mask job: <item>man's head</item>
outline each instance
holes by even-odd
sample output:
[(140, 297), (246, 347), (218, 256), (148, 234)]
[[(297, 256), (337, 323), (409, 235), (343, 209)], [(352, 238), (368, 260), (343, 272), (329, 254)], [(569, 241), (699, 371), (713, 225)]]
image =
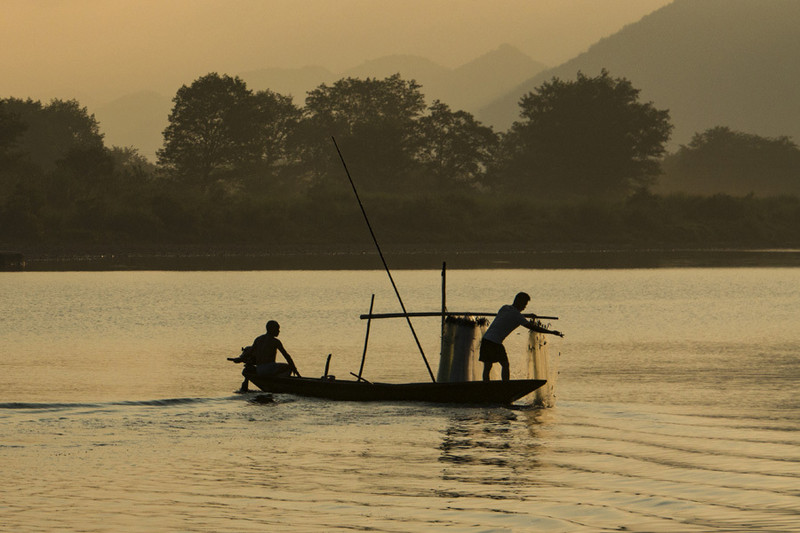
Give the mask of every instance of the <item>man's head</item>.
[(527, 293), (523, 292), (519, 292), (515, 297), (512, 305), (521, 311), (526, 307), (529, 302), (531, 298)]
[(279, 333), (280, 327), (278, 322), (274, 320), (271, 320), (266, 323), (266, 329), (267, 333), (273, 336), (277, 337)]

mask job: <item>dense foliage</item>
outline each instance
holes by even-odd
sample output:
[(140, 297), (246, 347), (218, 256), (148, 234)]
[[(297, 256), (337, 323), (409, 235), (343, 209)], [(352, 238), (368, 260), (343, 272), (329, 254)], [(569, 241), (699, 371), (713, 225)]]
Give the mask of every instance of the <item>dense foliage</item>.
[(652, 103), (638, 102), (639, 91), (626, 79), (613, 79), (605, 69), (598, 77), (589, 77), (579, 72), (576, 81), (563, 81), (556, 78), (523, 97), (520, 103), (522, 120), (515, 122), (503, 140), (503, 156), (498, 163), (502, 168), (501, 178), (506, 185), (522, 190), (528, 189), (560, 195), (599, 196), (617, 198), (639, 188), (650, 186), (660, 171), (660, 158), (663, 154), (672, 129), (668, 111), (656, 109)]
[(189, 86), (181, 87), (173, 100), (174, 106), (169, 116), (169, 124), (164, 133), (164, 146), (158, 153), (159, 164), (169, 175), (188, 181), (195, 181), (208, 185), (217, 180), (230, 179), (231, 173), (254, 172), (268, 172), (272, 166), (286, 155), (286, 138), (299, 117), (299, 112), (288, 98), (269, 91), (252, 92), (241, 79), (212, 73), (198, 79)]
[(402, 80), (398, 74), (383, 80), (368, 78), (364, 80), (349, 78), (340, 80), (329, 86), (324, 84), (309, 93), (304, 110), (304, 116), (296, 142), (297, 152), (297, 163), (314, 186), (326, 186), (335, 178), (341, 176), (341, 164), (331, 142), (331, 136), (335, 137), (340, 147), (348, 157), (351, 171), (364, 179), (366, 190), (396, 191), (406, 188), (414, 172), (413, 158), (420, 142), (414, 131), (415, 123), (425, 109), (424, 97), (420, 91), (420, 86), (413, 81)]
[(666, 190), (680, 190), (697, 194), (715, 194), (722, 193), (772, 195), (785, 193), (800, 194), (800, 148), (786, 136), (770, 138), (731, 130), (727, 127), (716, 127), (694, 135), (690, 143), (666, 158), (664, 163), (665, 171), (662, 188)]
[[(518, 248), (589, 246), (796, 246), (800, 244), (800, 203), (796, 197), (654, 195), (651, 191), (671, 128), (666, 111), (638, 102), (638, 91), (626, 80), (612, 78), (605, 71), (593, 79), (580, 73), (575, 81), (552, 80), (520, 100), (521, 119), (506, 133), (497, 133), (467, 113), (437, 101), (427, 106), (420, 86), (397, 75), (382, 79), (343, 79), (310, 92), (301, 109), (288, 97), (269, 91), (253, 92), (238, 78), (211, 73), (178, 90), (156, 166), (130, 148), (106, 147), (94, 116), (74, 101), (0, 100), (0, 241), (2, 247), (75, 249), (90, 246), (138, 247), (184, 245), (243, 246), (266, 250), (273, 246), (364, 243), (368, 237), (331, 138), (336, 137), (383, 243), (478, 246), (483, 243)], [(784, 138), (765, 140), (720, 129), (704, 133), (667, 160), (685, 174), (718, 167), (748, 146), (758, 146), (747, 156), (785, 170), (783, 179), (792, 180), (795, 145)], [(730, 172), (745, 166), (737, 159)]]

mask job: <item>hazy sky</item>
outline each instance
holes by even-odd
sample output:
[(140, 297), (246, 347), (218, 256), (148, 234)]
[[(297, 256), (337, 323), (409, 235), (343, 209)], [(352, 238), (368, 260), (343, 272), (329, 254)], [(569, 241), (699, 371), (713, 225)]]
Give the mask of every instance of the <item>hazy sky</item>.
[(323, 66), (335, 72), (353, 67), (364, 61), (391, 54), (421, 55), (447, 67), (457, 67), (507, 42), (537, 60), (553, 67), (587, 49), (591, 44), (664, 5), (672, 0), (229, 0), (0, 0), (0, 97), (77, 98), (84, 104), (98, 104), (126, 93), (149, 89), (171, 94), (181, 85), (211, 71), (232, 74), (265, 67)]

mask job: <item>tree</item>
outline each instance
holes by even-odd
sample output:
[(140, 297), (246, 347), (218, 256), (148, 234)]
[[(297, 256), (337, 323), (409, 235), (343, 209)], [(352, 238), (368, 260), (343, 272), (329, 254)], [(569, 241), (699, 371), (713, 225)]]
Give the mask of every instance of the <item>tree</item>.
[(786, 136), (771, 138), (731, 130), (727, 127), (719, 126), (694, 135), (688, 145), (682, 145), (676, 153), (667, 157), (664, 162), (665, 171), (664, 188), (699, 194), (727, 193), (732, 194), (800, 194), (800, 148)]
[(84, 199), (88, 197), (99, 198), (111, 195), (115, 185), (114, 166), (114, 160), (110, 152), (104, 146), (74, 147), (58, 161), (56, 169), (54, 173), (57, 178), (50, 186), (50, 192), (57, 203), (70, 203), (77, 199)]
[(156, 169), (155, 165), (152, 163), (135, 148), (131, 147), (125, 147), (113, 146), (109, 151), (115, 172), (123, 179), (142, 182), (151, 179), (155, 175)]
[(421, 140), (417, 155), (417, 159), (423, 166), (427, 174), (433, 177), (439, 187), (449, 184), (474, 185), (481, 181), (493, 157), (499, 138), (490, 127), (484, 126), (470, 114), (464, 111), (453, 111), (445, 104), (437, 100), (429, 108), (429, 114), (418, 119), (418, 128)]
[(87, 108), (83, 107), (75, 100), (63, 100), (55, 99), (45, 106), (39, 101), (9, 98), (2, 101), (4, 109), (25, 126), (25, 130), (17, 138), (17, 145), (19, 152), (44, 171), (52, 171), (60, 160), (73, 150), (95, 150), (104, 148), (103, 136), (99, 130), (99, 125), (94, 116), (88, 113)]
[(288, 141), (290, 136), (296, 128), (301, 116), (301, 110), (294, 105), (291, 97), (282, 95), (269, 90), (256, 92), (253, 96), (255, 113), (252, 119), (255, 121), (256, 133), (257, 154), (260, 165), (266, 168), (270, 168), (281, 162), (286, 162), (289, 157), (288, 148)]
[(159, 165), (178, 176), (199, 178), (203, 183), (208, 184), (215, 179), (215, 172), (229, 170), (257, 159), (256, 127), (252, 117), (257, 111), (252, 93), (241, 79), (215, 73), (210, 73), (196, 80), (189, 86), (184, 85), (177, 92), (173, 100), (174, 106), (168, 118), (169, 123), (164, 132), (164, 147), (157, 152)]
[(206, 186), (219, 179), (233, 175), (268, 170), (279, 162), (285, 162), (287, 158), (287, 140), (301, 114), (290, 98), (268, 90), (253, 93), (240, 78), (211, 73), (196, 80), (189, 86), (181, 86), (173, 100), (174, 106), (169, 116), (169, 123), (164, 132), (164, 146), (158, 153), (159, 165), (174, 175), (197, 179)]
[(563, 81), (555, 77), (521, 98), (521, 120), (515, 122), (503, 139), (501, 176), (508, 187), (573, 195), (615, 197), (624, 195), (635, 189), (650, 186), (660, 171), (659, 161), (672, 130), (668, 110), (657, 110), (652, 103), (639, 103), (639, 91), (625, 78), (612, 78), (605, 69), (599, 76), (591, 78), (579, 72), (576, 81)]
[(76, 194), (86, 194), (94, 185), (105, 183), (103, 173), (109, 169), (104, 163), (106, 148), (95, 117), (75, 100), (64, 100), (54, 99), (44, 106), (40, 101), (9, 98), (2, 101), (2, 108), (24, 127), (23, 131), (17, 134), (14, 144), (13, 161), (0, 189), (7, 192), (12, 189), (25, 192), (23, 196), (30, 194), (43, 199), (44, 204), (63, 206), (74, 200)]
[(406, 81), (396, 74), (381, 80), (370, 78), (364, 79), (348, 78), (340, 80), (330, 86), (323, 84), (308, 94), (301, 126), (294, 141), (298, 157), (310, 179), (318, 183), (335, 172), (340, 174), (341, 168), (331, 142), (331, 136), (335, 137), (347, 160), (348, 165), (353, 174), (359, 177), (367, 190), (388, 190), (400, 188), (406, 179), (413, 173), (419, 140), (416, 135), (415, 121), (425, 109), (424, 97), (419, 90), (420, 86), (414, 80)]
[(5, 164), (9, 162), (17, 146), (18, 140), (21, 135), (26, 129), (26, 125), (21, 121), (19, 117), (7, 110), (8, 105), (4, 100), (0, 100), (0, 169), (4, 168)]
[(26, 125), (14, 114), (6, 110), (7, 106), (4, 101), (0, 101), (0, 206), (17, 179), (18, 162), (21, 156), (21, 153), (18, 148), (18, 140), (26, 129)]

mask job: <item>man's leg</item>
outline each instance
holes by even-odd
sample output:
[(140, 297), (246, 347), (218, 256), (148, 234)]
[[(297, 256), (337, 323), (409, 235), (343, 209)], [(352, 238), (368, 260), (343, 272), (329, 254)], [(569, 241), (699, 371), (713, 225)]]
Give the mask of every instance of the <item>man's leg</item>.
[(248, 365), (245, 365), (245, 367), (242, 372), (242, 375), (245, 376), (241, 386), (239, 390), (239, 392), (248, 392), (248, 385), (249, 381), (246, 374), (250, 369)]
[(483, 362), (484, 367), (483, 370), (483, 381), (490, 381), (490, 374), (493, 364), (494, 363), (488, 362)]
[(502, 371), (501, 373), (503, 382), (504, 381), (508, 381), (510, 378), (510, 367), (508, 361), (504, 361), (506, 362), (501, 362)]
[(261, 365), (258, 365), (256, 372), (259, 376), (272, 377), (288, 377), (291, 373), (291, 367), (286, 363), (280, 363), (274, 362)]

